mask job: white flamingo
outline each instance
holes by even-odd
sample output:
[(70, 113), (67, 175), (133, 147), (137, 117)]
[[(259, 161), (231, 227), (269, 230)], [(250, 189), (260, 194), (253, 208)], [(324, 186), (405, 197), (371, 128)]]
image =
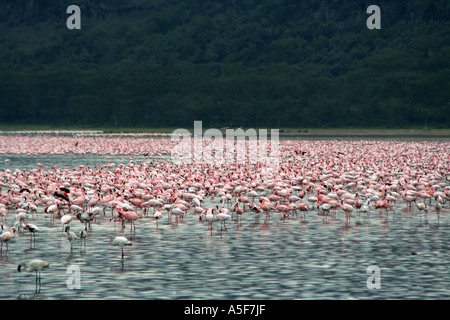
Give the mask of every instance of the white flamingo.
[(70, 241), (71, 249), (72, 251), (72, 243), (73, 241), (78, 239), (77, 235), (74, 232), (70, 231), (70, 226), (68, 226), (70, 225), (66, 226), (65, 230), (67, 239)]
[(22, 262), (18, 265), (17, 269), (19, 273), (23, 269), (28, 272), (35, 272), (36, 274), (36, 292), (38, 292), (38, 286), (40, 290), (41, 280), (41, 274), (40, 276), (41, 271), (49, 267), (50, 265), (48, 262), (40, 259), (34, 259), (28, 262)]
[(124, 256), (123, 247), (126, 246), (131, 246), (132, 244), (132, 242), (125, 237), (121, 236), (118, 236), (111, 240), (111, 244), (114, 246), (120, 246), (121, 248), (122, 256), (122, 260)]
[(158, 227), (158, 222), (163, 216), (162, 211), (159, 209), (155, 210), (155, 211), (153, 215), (156, 222), (156, 226)]
[(36, 232), (38, 232), (41, 230), (36, 225), (32, 224), (23, 224), (24, 231), (25, 230), (26, 230), (30, 232), (30, 245), (32, 242), (35, 243), (35, 240)]
[(62, 229), (61, 232), (63, 232), (65, 226), (68, 225), (69, 225), (73, 218), (72, 215), (68, 214), (64, 215), (63, 215), (60, 220), (62, 225)]

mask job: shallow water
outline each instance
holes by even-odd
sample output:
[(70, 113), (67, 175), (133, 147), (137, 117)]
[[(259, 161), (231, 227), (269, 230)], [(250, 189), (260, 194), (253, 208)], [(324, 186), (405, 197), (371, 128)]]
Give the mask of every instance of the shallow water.
[[(450, 223), (448, 203), (439, 216), (431, 208), (427, 216), (418, 214), (416, 209), (408, 211), (405, 204), (398, 204), (395, 215), (373, 210), (368, 218), (355, 214), (346, 228), (343, 213), (339, 210), (336, 217), (324, 220), (314, 211), (307, 212), (306, 220), (299, 217), (283, 220), (280, 213), (273, 213), (267, 221), (262, 215), (257, 219), (252, 212), (245, 212), (241, 222), (227, 221), (226, 230), (221, 230), (220, 222), (215, 223), (211, 234), (207, 224), (198, 221), (198, 216), (191, 213), (181, 222), (169, 224), (166, 212), (157, 227), (151, 215), (136, 222), (136, 231), (131, 232), (128, 222), (125, 230), (111, 222), (109, 210), (93, 224), (85, 245), (75, 240), (72, 248), (62, 232), (59, 220), (41, 212), (27, 220), (42, 228), (36, 235), (36, 243), (30, 245), (28, 231), (19, 232), (9, 244), (10, 254), (5, 254), (5, 245), (0, 260), (0, 299), (281, 299), (450, 299)], [(35, 169), (38, 162), (49, 167), (69, 168), (81, 165), (100, 165), (110, 162), (127, 164), (130, 157), (64, 156), (24, 156), (0, 155), (1, 169)], [(50, 262), (51, 267), (42, 272), (40, 293), (35, 293), (35, 275), (31, 273), (17, 273), (17, 266), (20, 261), (40, 258)], [(380, 289), (368, 289), (366, 282), (369, 276), (366, 269), (372, 265), (378, 265), (381, 276)], [(122, 261), (120, 248), (111, 246), (109, 240), (118, 235), (124, 235), (133, 242), (133, 246), (124, 248), (125, 257)], [(68, 267), (79, 268), (80, 289), (71, 289), (73, 274)], [(75, 219), (70, 230), (76, 233), (85, 226)], [(14, 214), (8, 214), (7, 226), (14, 224)], [(145, 159), (134, 157), (136, 163)]]
[(140, 163), (143, 161), (159, 161), (162, 159), (142, 156), (124, 156), (126, 155), (118, 156), (111, 155), (105, 156), (100, 156), (91, 154), (83, 155), (68, 154), (64, 155), (32, 155), (0, 154), (0, 170), (16, 170), (14, 169), (25, 170), (36, 169), (38, 168), (37, 164), (42, 164), (44, 169), (50, 169), (55, 166), (61, 169), (67, 168), (71, 169), (80, 167), (81, 166), (90, 166), (91, 168), (100, 167), (111, 162), (117, 165), (122, 164), (128, 164), (132, 160), (136, 163)]

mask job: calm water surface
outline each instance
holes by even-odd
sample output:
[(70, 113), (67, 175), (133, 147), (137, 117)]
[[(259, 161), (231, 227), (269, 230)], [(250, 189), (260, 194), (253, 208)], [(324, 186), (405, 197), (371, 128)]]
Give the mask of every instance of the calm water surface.
[[(368, 219), (355, 215), (347, 228), (342, 212), (338, 211), (337, 217), (325, 221), (314, 211), (309, 212), (305, 220), (299, 217), (282, 221), (281, 214), (273, 213), (268, 221), (262, 216), (257, 220), (253, 213), (246, 212), (241, 222), (227, 221), (227, 229), (222, 231), (218, 222), (211, 233), (207, 225), (199, 222), (197, 215), (189, 214), (182, 222), (169, 224), (166, 213), (157, 226), (151, 215), (138, 221), (135, 232), (131, 232), (128, 223), (125, 230), (111, 222), (109, 210), (92, 225), (85, 246), (75, 240), (72, 250), (61, 230), (60, 222), (45, 214), (38, 214), (28, 220), (41, 228), (34, 245), (30, 245), (28, 232), (19, 232), (9, 244), (11, 254), (3, 254), (0, 260), (0, 299), (285, 299), (450, 299), (450, 232), (448, 203), (439, 217), (432, 208), (427, 216), (418, 216), (416, 209), (409, 213), (405, 204), (398, 204), (395, 215), (373, 211)], [(127, 164), (130, 157), (66, 156), (40, 156), (36, 157), (0, 155), (0, 169), (34, 169), (38, 161), (48, 167), (71, 168), (81, 165), (100, 165), (110, 162)], [(35, 294), (35, 277), (33, 273), (17, 273), (17, 264), (33, 258), (40, 258), (52, 263), (42, 274), (41, 291)], [(380, 266), (381, 273), (381, 289), (367, 289), (367, 268), (372, 265)], [(120, 248), (111, 246), (109, 240), (118, 235), (123, 235), (132, 240), (133, 246), (124, 248), (125, 256), (122, 261)], [(70, 266), (80, 269), (80, 289), (69, 289), (67, 283), (73, 284)], [(74, 219), (71, 230), (77, 233), (85, 226)], [(8, 226), (14, 224), (13, 215), (9, 214)], [(135, 157), (134, 161), (139, 164), (144, 158)]]

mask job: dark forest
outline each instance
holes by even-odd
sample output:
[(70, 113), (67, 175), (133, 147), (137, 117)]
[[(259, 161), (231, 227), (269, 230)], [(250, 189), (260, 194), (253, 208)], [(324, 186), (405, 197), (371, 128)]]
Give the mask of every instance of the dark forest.
[[(214, 1), (200, 0), (181, 1), (169, 0), (92, 1), (88, 0), (62, 1), (2, 0), (0, 4), (0, 123), (7, 124), (93, 127), (97, 126), (122, 127), (176, 127), (192, 125), (194, 120), (202, 120), (206, 126), (285, 127), (333, 128), (338, 127), (366, 127), (387, 128), (421, 127), (446, 128), (450, 126), (450, 0), (355, 1), (323, 0), (275, 0), (271, 1), (241, 0)], [(370, 30), (366, 27), (367, 7), (373, 3), (381, 7), (381, 30)], [(81, 30), (68, 30), (66, 8), (73, 3), (81, 8)]]

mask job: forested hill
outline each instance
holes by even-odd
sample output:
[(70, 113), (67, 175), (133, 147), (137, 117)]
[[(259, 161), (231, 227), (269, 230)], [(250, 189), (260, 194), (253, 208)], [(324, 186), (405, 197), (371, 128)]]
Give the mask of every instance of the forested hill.
[[(222, 1), (204, 0), (140, 0), (118, 1), (79, 0), (67, 1), (0, 0), (0, 123), (40, 124), (125, 127), (137, 126), (160, 127), (191, 127), (194, 120), (203, 120), (204, 127), (227, 126), (266, 127), (450, 127), (450, 0), (353, 1), (331, 0), (226, 0)], [(370, 30), (366, 27), (367, 7), (374, 4), (381, 8), (381, 30)], [(81, 30), (68, 30), (66, 8), (73, 3), (81, 8)]]

